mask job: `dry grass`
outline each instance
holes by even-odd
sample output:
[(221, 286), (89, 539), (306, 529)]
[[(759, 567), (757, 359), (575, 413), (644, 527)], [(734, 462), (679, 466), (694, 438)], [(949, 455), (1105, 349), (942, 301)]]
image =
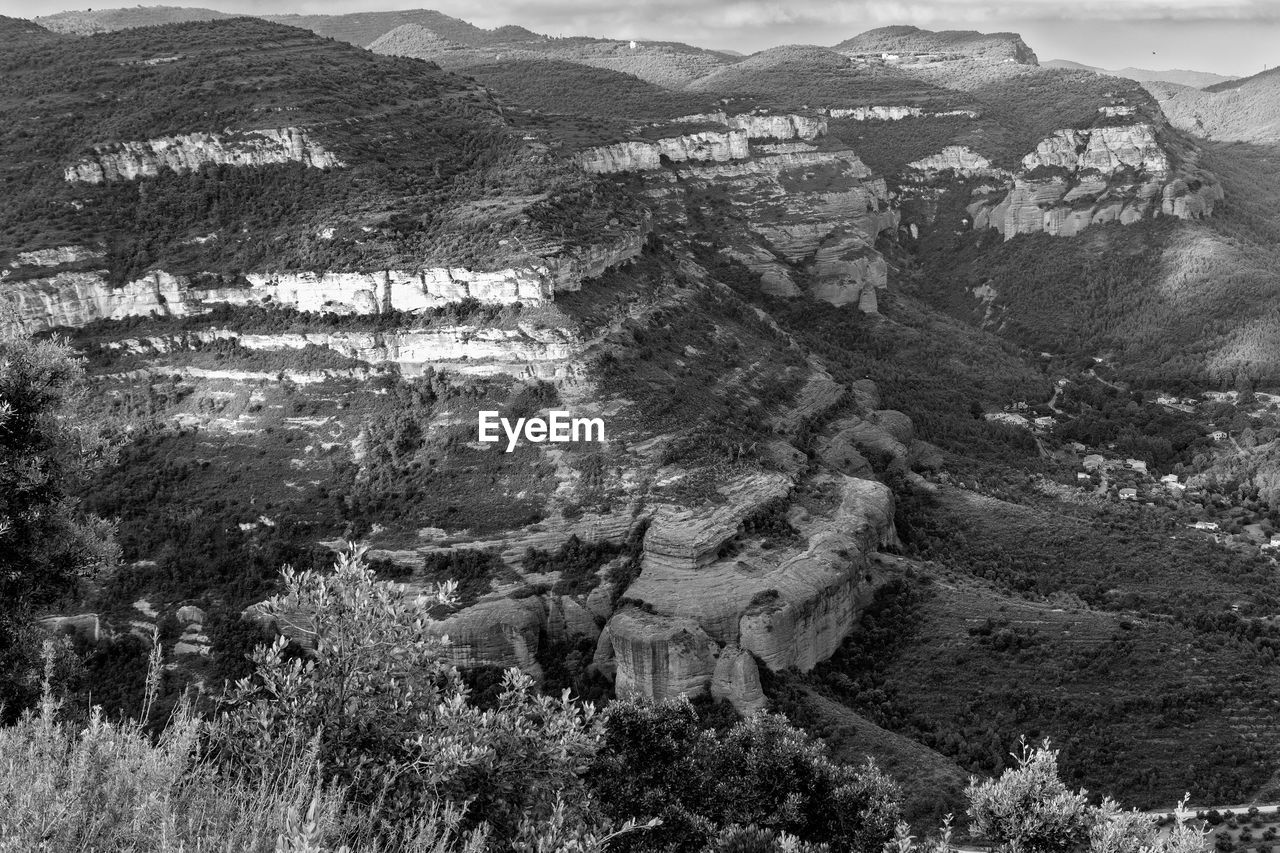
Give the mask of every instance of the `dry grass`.
[(379, 839), (369, 815), (346, 804), (343, 790), (319, 781), (314, 754), (281, 755), (274, 771), (252, 782), (225, 776), (207, 762), (201, 744), (202, 722), (182, 703), (160, 736), (153, 739), (142, 724), (133, 720), (109, 721), (96, 713), (82, 730), (62, 723), (47, 683), (39, 711), (0, 731), (0, 853), (90, 853), (95, 850), (146, 853), (376, 853), (383, 850), (475, 853), (481, 848), (481, 837), (457, 838), (458, 813), (445, 809), (428, 815)]

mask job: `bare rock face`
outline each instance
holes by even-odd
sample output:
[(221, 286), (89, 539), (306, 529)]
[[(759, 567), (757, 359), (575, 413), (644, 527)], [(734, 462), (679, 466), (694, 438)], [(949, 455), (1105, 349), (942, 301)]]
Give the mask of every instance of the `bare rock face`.
[(343, 167), (342, 161), (311, 138), (304, 129), (286, 128), (220, 133), (198, 133), (133, 142), (95, 146), (92, 154), (64, 169), (64, 179), (69, 182), (101, 183), (105, 181), (156, 177), (164, 168), (179, 172), (192, 171), (209, 164), (252, 166), (297, 162), (313, 168)]
[(431, 632), (449, 637), (449, 653), (456, 666), (471, 666), (517, 667), (541, 678), (541, 669), (536, 659), (540, 633), (547, 622), (547, 606), (541, 597), (531, 597), (522, 599), (498, 598), (481, 601), (443, 620), (430, 624)]
[[(1140, 122), (1055, 131), (1022, 159), (1021, 168), (1015, 175), (989, 168), (990, 164), (969, 150), (952, 147), (910, 165), (925, 182), (947, 170), (964, 177), (980, 176), (993, 179), (973, 188), (973, 202), (966, 207), (974, 229), (996, 228), (1007, 240), (1019, 234), (1042, 232), (1056, 236), (1072, 237), (1091, 225), (1112, 222), (1129, 224), (1160, 215), (1194, 218), (1208, 216), (1223, 196), (1217, 178), (1195, 166), (1195, 152), (1188, 147), (1176, 164), (1157, 124)], [(1106, 118), (1131, 117), (1136, 111), (1112, 107)]]
[(580, 352), (581, 344), (568, 332), (560, 329), (538, 328), (522, 322), (515, 330), (466, 325), (381, 332), (323, 332), (266, 334), (243, 333), (226, 329), (215, 329), (172, 336), (123, 339), (103, 344), (104, 348), (142, 353), (171, 351), (220, 340), (233, 340), (246, 349), (272, 351), (299, 350), (309, 346), (326, 347), (342, 355), (374, 365), (396, 364), (406, 376), (421, 375), (427, 367), (464, 361), (467, 373), (525, 375), (531, 366), (567, 361)]
[(637, 140), (586, 149), (577, 155), (579, 165), (587, 172), (598, 174), (633, 171), (644, 171), (661, 168), (663, 156), (673, 162), (702, 161), (724, 162), (746, 158), (749, 153), (748, 136), (745, 131), (735, 129), (724, 131), (706, 131), (651, 141)]
[(613, 661), (616, 667), (615, 690), (619, 696), (639, 695), (659, 699), (683, 695), (695, 695), (707, 689), (714, 674), (720, 647), (692, 618), (673, 618), (651, 614), (636, 608), (627, 608), (615, 615), (609, 622)]
[(680, 570), (693, 570), (715, 561), (719, 547), (735, 533), (745, 517), (756, 507), (774, 498), (785, 496), (793, 485), (786, 475), (760, 472), (731, 484), (725, 490), (728, 502), (709, 510), (667, 509), (656, 512), (644, 539), (643, 566), (657, 566)]
[(635, 694), (656, 698), (700, 692), (708, 686), (749, 710), (755, 706), (752, 655), (774, 671), (793, 666), (806, 670), (832, 655), (872, 596), (879, 577), (866, 555), (880, 545), (894, 542), (892, 493), (884, 484), (838, 475), (823, 475), (822, 486), (832, 497), (827, 512), (795, 515), (802, 542), (787, 549), (753, 547), (745, 541), (723, 553), (719, 546), (739, 534), (731, 519), (743, 516), (744, 501), (756, 502), (766, 495), (756, 486), (731, 498), (729, 507), (712, 507), (691, 515), (656, 516), (646, 536), (641, 575), (628, 590), (627, 597), (644, 603), (644, 609), (634, 606), (611, 618), (597, 645), (596, 665), (606, 672), (615, 671), (619, 695)]
[(25, 266), (46, 267), (52, 267), (83, 262), (100, 260), (101, 256), (99, 252), (80, 246), (69, 245), (21, 252), (9, 263), (9, 267), (16, 268)]
[(1038, 144), (1036, 150), (1022, 158), (1023, 168), (1030, 171), (1040, 166), (1059, 167), (1070, 171), (1083, 170), (1094, 170), (1107, 175), (1128, 167), (1156, 176), (1165, 174), (1170, 168), (1169, 157), (1157, 140), (1154, 126), (1149, 123), (1139, 123), (1130, 125), (1108, 126), (1082, 130), (1072, 129), (1060, 130)]
[(184, 624), (203, 624), (206, 618), (206, 614), (201, 608), (191, 605), (187, 605), (179, 608), (176, 612), (176, 617), (178, 621)]
[(919, 159), (908, 164), (908, 168), (931, 175), (942, 172), (951, 171), (957, 175), (966, 177), (979, 176), (995, 176), (1003, 174), (1002, 170), (996, 169), (989, 160), (966, 146), (947, 146), (938, 153)]
[[(741, 212), (745, 245), (754, 247), (735, 250), (746, 265), (760, 271), (772, 292), (785, 295), (795, 287), (792, 277), (758, 246), (762, 239), (771, 251), (792, 264), (807, 264), (817, 280), (811, 295), (836, 304), (859, 304), (866, 310), (876, 309), (875, 291), (887, 285), (887, 263), (873, 246), (879, 232), (897, 227), (898, 217), (883, 179), (875, 176), (851, 150), (806, 150), (773, 154), (759, 153), (744, 162), (721, 165), (690, 166), (680, 169), (681, 178), (695, 186), (713, 186), (725, 192), (734, 208)], [(658, 195), (669, 191), (665, 187), (653, 190)]]
[(927, 111), (917, 106), (889, 105), (878, 105), (849, 108), (830, 108), (823, 111), (832, 118), (865, 121), (875, 120), (886, 121), (894, 121), (916, 117), (945, 117), (962, 116), (968, 118), (977, 118), (978, 114), (976, 110), (963, 109), (940, 111)]
[(827, 133), (827, 121), (825, 117), (814, 117), (794, 114), (772, 115), (743, 114), (734, 116), (728, 119), (729, 126), (744, 131), (750, 139), (764, 138), (782, 140), (797, 139), (811, 141)]
[(767, 704), (761, 685), (758, 668), (751, 654), (734, 645), (729, 645), (721, 653), (717, 661), (710, 687), (711, 696), (719, 700), (728, 700), (740, 713), (749, 714), (764, 710)]
[(58, 273), (27, 278), (6, 277), (0, 301), (6, 308), (0, 319), (0, 331), (31, 334), (60, 326), (77, 327), (98, 320), (144, 316), (184, 316), (202, 313), (217, 305), (230, 305), (292, 308), (300, 311), (345, 314), (375, 314), (393, 311), (412, 313), (469, 299), (489, 304), (536, 304), (553, 300), (555, 292), (579, 289), (583, 279), (600, 275), (606, 269), (636, 257), (643, 247), (643, 234), (636, 232), (611, 242), (548, 259), (541, 266), (484, 271), (450, 268), (364, 272), (247, 272), (248, 287), (197, 288), (185, 277), (157, 270), (117, 288), (108, 283), (106, 271)]
[(62, 616), (50, 616), (39, 619), (37, 623), (51, 632), (73, 634), (95, 643), (99, 641), (102, 635), (102, 628), (100, 620), (96, 613)]

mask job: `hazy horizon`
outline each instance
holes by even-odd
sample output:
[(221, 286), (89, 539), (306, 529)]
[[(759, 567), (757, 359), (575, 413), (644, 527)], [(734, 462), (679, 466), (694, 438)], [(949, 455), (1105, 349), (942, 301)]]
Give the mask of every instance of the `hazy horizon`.
[[(1247, 77), (1280, 62), (1280, 5), (1263, 0), (1088, 0), (1075, 4), (1068, 16), (1055, 0), (973, 0), (861, 0), (832, 4), (815, 0), (796, 0), (785, 5), (767, 0), (715, 0), (695, 6), (676, 0), (643, 0), (611, 7), (589, 0), (499, 0), (480, 9), (470, 0), (213, 0), (139, 4), (206, 8), (236, 14), (336, 14), (430, 8), (486, 28), (515, 23), (541, 33), (684, 42), (707, 48), (749, 52), (787, 43), (833, 44), (871, 28), (904, 23), (924, 28), (1019, 32), (1041, 60), (1062, 59), (1108, 68), (1186, 69)], [(0, 0), (0, 13), (25, 18), (86, 9), (57, 0)]]

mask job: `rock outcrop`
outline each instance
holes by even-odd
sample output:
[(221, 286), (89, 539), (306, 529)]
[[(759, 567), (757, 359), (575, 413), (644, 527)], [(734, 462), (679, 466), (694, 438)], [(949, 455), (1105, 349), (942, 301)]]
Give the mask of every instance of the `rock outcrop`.
[(102, 257), (99, 252), (84, 247), (71, 245), (20, 252), (15, 257), (8, 265), (12, 268), (19, 268), (24, 266), (43, 267), (52, 267), (98, 260)]
[(959, 176), (969, 177), (976, 176), (991, 176), (1003, 174), (1002, 170), (996, 169), (989, 160), (966, 146), (947, 146), (936, 154), (919, 159), (908, 164), (908, 168), (932, 176), (942, 172), (950, 171)]
[(202, 313), (217, 305), (281, 307), (302, 311), (344, 314), (376, 314), (395, 311), (412, 313), (469, 299), (491, 304), (536, 304), (552, 300), (556, 291), (579, 290), (582, 281), (640, 254), (644, 236), (638, 232), (609, 243), (547, 259), (541, 266), (479, 272), (458, 268), (364, 272), (252, 272), (245, 275), (248, 287), (197, 288), (185, 277), (158, 271), (115, 288), (107, 280), (107, 272), (66, 272), (24, 279), (7, 278), (0, 294), (0, 331), (33, 333), (61, 326), (76, 327), (101, 319), (120, 319), (139, 316), (184, 316)]
[(827, 133), (827, 118), (792, 114), (753, 114), (732, 115), (727, 121), (730, 127), (744, 131), (750, 139), (800, 140), (811, 141)]
[(1154, 126), (1148, 123), (1139, 123), (1086, 129), (1061, 129), (1039, 143), (1034, 151), (1026, 155), (1022, 161), (1023, 170), (1031, 171), (1041, 166), (1055, 167), (1070, 171), (1093, 170), (1108, 176), (1127, 167), (1155, 176), (1163, 176), (1170, 168), (1169, 157), (1157, 140)]
[[(724, 192), (736, 211), (745, 230), (741, 247), (734, 245), (735, 257), (762, 275), (769, 291), (781, 295), (799, 291), (785, 266), (770, 257), (810, 268), (815, 282), (811, 295), (836, 304), (857, 304), (867, 311), (876, 310), (875, 290), (887, 284), (887, 263), (873, 246), (879, 232), (897, 227), (898, 217), (884, 180), (874, 175), (851, 150), (808, 150), (773, 154), (757, 153), (748, 160), (730, 164), (684, 166), (678, 171), (686, 186), (713, 187)], [(670, 185), (656, 185), (651, 192), (659, 202), (673, 195)]]
[[(1170, 150), (1178, 142), (1164, 139), (1162, 127), (1152, 122), (1111, 123), (1083, 129), (1060, 129), (1038, 143), (1035, 150), (1022, 157), (1020, 169), (1014, 173), (992, 168), (991, 163), (970, 149), (953, 146), (911, 164), (904, 192), (926, 199), (929, 191), (922, 187), (947, 172), (966, 178), (985, 178), (971, 189), (973, 200), (966, 208), (974, 229), (996, 228), (1007, 240), (1019, 234), (1042, 232), (1057, 236), (1075, 236), (1090, 225), (1114, 222), (1129, 224), (1160, 215), (1191, 219), (1210, 215), (1223, 194), (1215, 176), (1197, 167), (1197, 152), (1185, 145), (1175, 159)], [(1105, 119), (1126, 118), (1137, 113), (1122, 106), (1104, 107)]]
[(895, 121), (907, 118), (922, 117), (936, 118), (941, 117), (954, 117), (977, 118), (979, 114), (976, 110), (963, 109), (940, 111), (927, 111), (917, 106), (889, 105), (877, 105), (848, 108), (829, 108), (823, 111), (832, 118), (859, 121), (879, 120), (886, 121)]
[(107, 348), (140, 352), (163, 352), (190, 348), (220, 340), (231, 340), (250, 350), (299, 350), (309, 346), (326, 347), (342, 355), (375, 365), (393, 363), (399, 366), (403, 375), (420, 375), (426, 367), (460, 361), (491, 362), (495, 372), (523, 375), (528, 364), (568, 360), (579, 352), (579, 343), (564, 330), (540, 328), (522, 322), (513, 330), (466, 325), (378, 332), (348, 332), (344, 331), (265, 334), (244, 333), (226, 329), (215, 329), (172, 336), (156, 336), (124, 339), (103, 344)]
[(606, 672), (615, 672), (617, 693), (662, 698), (710, 689), (746, 710), (757, 707), (758, 674), (756, 660), (775, 671), (794, 666), (806, 671), (835, 652), (875, 590), (878, 572), (866, 555), (893, 539), (893, 494), (881, 483), (838, 475), (821, 475), (820, 488), (833, 495), (829, 509), (820, 515), (792, 514), (803, 544), (782, 552), (756, 547), (741, 538), (734, 523), (774, 490), (758, 479), (725, 490), (729, 504), (691, 513), (657, 514), (646, 536), (641, 575), (627, 591), (627, 597), (643, 603), (615, 613), (600, 636), (595, 663)]
[(577, 161), (586, 172), (598, 174), (659, 169), (664, 158), (675, 163), (694, 161), (724, 162), (743, 159), (749, 155), (748, 134), (745, 130), (733, 129), (725, 131), (706, 131), (650, 141), (637, 140), (590, 148), (578, 153)]
[(93, 153), (66, 167), (63, 175), (67, 182), (101, 183), (105, 181), (156, 177), (164, 168), (179, 172), (193, 171), (207, 165), (259, 166), (296, 162), (313, 168), (333, 168), (345, 165), (338, 157), (313, 140), (304, 129), (284, 128), (215, 133), (197, 133), (139, 141), (94, 146)]

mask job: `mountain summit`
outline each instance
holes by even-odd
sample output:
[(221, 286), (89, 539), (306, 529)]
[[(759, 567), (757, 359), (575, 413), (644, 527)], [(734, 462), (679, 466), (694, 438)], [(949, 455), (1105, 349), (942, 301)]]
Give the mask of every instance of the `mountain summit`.
[(836, 45), (834, 49), (847, 54), (889, 54), (904, 57), (921, 57), (940, 54), (952, 58), (956, 55), (999, 61), (1009, 61), (1029, 65), (1038, 65), (1037, 56), (1016, 32), (983, 33), (975, 31), (930, 31), (911, 26), (888, 26), (867, 31)]

